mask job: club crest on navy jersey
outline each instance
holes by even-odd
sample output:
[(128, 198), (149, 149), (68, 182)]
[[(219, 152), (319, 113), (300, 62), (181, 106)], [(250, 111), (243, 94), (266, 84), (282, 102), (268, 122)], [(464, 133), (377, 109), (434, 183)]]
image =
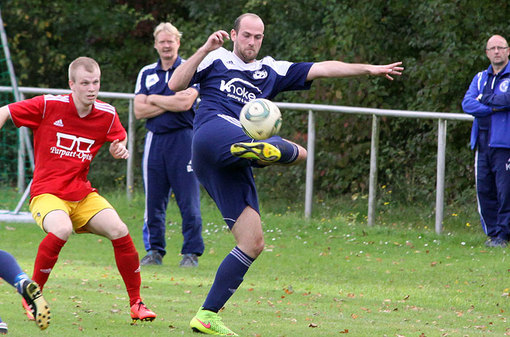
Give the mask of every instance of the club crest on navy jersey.
[(263, 79), (267, 77), (268, 75), (267, 71), (262, 69), (262, 70), (255, 71), (253, 74), (253, 78), (256, 79)]

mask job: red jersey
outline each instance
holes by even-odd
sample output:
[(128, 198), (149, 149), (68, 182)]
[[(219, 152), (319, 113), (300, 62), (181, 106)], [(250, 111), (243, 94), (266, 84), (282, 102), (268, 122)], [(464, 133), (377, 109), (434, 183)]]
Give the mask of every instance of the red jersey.
[(71, 95), (46, 95), (35, 97), (31, 99), (9, 104), (10, 116), (17, 127), (25, 126), (33, 130), (34, 152), (35, 167), (31, 189), (31, 198), (44, 193), (49, 193), (68, 201), (79, 201), (91, 192), (95, 191), (87, 177), (92, 160), (106, 141), (111, 142), (117, 139), (122, 140), (126, 138), (127, 134), (121, 123), (114, 107), (106, 103), (96, 100), (91, 112), (83, 118), (79, 116)]

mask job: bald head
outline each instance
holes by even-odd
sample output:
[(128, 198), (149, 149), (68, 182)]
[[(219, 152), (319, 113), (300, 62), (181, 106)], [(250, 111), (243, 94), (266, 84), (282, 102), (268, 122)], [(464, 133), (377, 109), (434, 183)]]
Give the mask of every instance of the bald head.
[(262, 30), (264, 26), (262, 20), (258, 15), (251, 13), (245, 13), (241, 15), (235, 20), (233, 29), (238, 33), (241, 25), (241, 21), (246, 18), (248, 18), (252, 20), (259, 21), (261, 24), (262, 26)]
[(497, 73), (501, 70), (508, 64), (510, 52), (508, 46), (506, 39), (499, 35), (494, 35), (487, 41), (486, 50), (486, 54), (491, 63), (494, 72)]
[(506, 47), (508, 47), (508, 44), (505, 38), (500, 35), (493, 35), (492, 38), (491, 36), (487, 42), (487, 48), (488, 50), (490, 44), (492, 46), (494, 45)]

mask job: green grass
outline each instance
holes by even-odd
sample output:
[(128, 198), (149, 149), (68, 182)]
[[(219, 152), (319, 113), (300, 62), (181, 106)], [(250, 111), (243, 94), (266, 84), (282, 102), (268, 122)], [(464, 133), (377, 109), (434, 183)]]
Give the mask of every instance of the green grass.
[[(343, 200), (317, 202), (311, 222), (302, 218), (302, 202), (288, 203), (273, 200), (262, 205), (266, 244), (266, 250), (251, 267), (241, 287), (227, 304), (221, 315), (227, 325), (242, 336), (458, 336), (497, 336), (510, 335), (510, 327), (507, 320), (510, 301), (508, 276), (507, 249), (488, 249), (483, 246), (484, 236), (473, 213), (447, 210), (445, 220), (445, 234), (436, 235), (430, 211), (418, 206), (405, 208), (389, 205), (378, 212), (378, 221), (384, 225), (369, 227), (363, 224), (366, 205)], [(130, 325), (128, 298), (115, 265), (111, 243), (106, 239), (91, 235), (73, 235), (65, 246), (44, 290), (52, 310), (52, 323), (47, 330), (40, 332), (32, 322), (27, 322), (20, 305), (20, 298), (5, 281), (0, 288), (0, 317), (9, 324), (9, 336), (195, 336), (188, 327), (189, 321), (205, 299), (218, 265), (235, 244), (209, 197), (204, 197), (202, 206), (206, 249), (197, 269), (178, 269), (181, 238), (178, 211), (173, 201), (169, 209), (167, 238), (168, 252), (163, 266), (142, 267), (142, 295), (148, 306), (159, 315), (155, 322)], [(30, 276), (38, 244), (45, 234), (32, 224), (0, 224), (1, 248), (13, 253)], [(141, 237), (143, 210), (143, 196), (137, 194), (130, 204), (120, 194), (107, 196), (128, 225), (140, 255), (144, 253)]]

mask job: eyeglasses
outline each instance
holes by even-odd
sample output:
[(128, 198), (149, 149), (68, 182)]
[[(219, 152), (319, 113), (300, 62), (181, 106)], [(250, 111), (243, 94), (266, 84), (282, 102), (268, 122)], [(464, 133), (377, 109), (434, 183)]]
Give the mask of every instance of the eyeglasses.
[(509, 47), (496, 46), (494, 47), (488, 48), (485, 50), (493, 52), (496, 50), (501, 51), (508, 49)]

